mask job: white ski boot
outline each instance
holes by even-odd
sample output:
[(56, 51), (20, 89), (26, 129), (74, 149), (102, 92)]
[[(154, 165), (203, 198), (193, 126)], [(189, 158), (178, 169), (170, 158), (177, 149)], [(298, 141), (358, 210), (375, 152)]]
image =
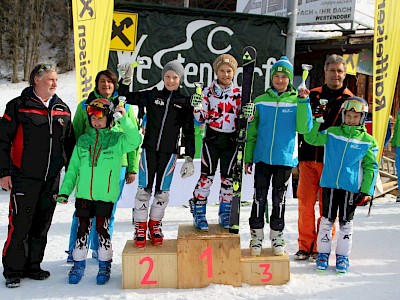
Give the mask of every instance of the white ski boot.
[(261, 255), (262, 247), (262, 242), (264, 237), (264, 233), (262, 228), (260, 229), (250, 229), (251, 238), (250, 243), (250, 248), (252, 257), (253, 256), (259, 256)]
[(273, 251), (274, 255), (278, 256), (282, 256), (285, 252), (285, 244), (282, 231), (276, 231), (271, 229), (270, 234), (271, 244)]

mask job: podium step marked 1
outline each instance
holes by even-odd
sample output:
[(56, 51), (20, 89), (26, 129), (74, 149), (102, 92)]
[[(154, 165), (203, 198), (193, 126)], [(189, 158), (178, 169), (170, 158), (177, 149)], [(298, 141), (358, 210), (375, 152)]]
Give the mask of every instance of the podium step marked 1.
[(290, 267), (288, 255), (274, 256), (271, 249), (263, 249), (261, 256), (251, 256), (250, 249), (240, 249), (240, 235), (231, 234), (216, 224), (210, 225), (209, 232), (200, 232), (191, 225), (179, 225), (178, 239), (164, 240), (163, 246), (153, 246), (149, 240), (143, 249), (134, 248), (132, 239), (127, 241), (122, 254), (122, 287), (126, 289), (149, 288), (198, 288), (205, 287), (212, 283), (239, 286), (243, 283), (251, 285), (282, 285), (290, 280)]

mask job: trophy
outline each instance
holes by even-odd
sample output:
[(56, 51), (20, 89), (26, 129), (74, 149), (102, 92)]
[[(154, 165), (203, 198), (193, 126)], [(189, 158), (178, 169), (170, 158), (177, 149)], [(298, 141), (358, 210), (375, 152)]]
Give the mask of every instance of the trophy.
[(202, 107), (202, 96), (203, 82), (194, 82), (195, 90), (195, 94), (192, 95), (191, 100), (191, 105), (196, 109), (201, 109)]
[(195, 85), (195, 93), (197, 94), (202, 95), (202, 91), (204, 83), (202, 82), (196, 82), (192, 83)]
[(298, 87), (298, 90), (307, 88), (306, 87), (306, 80), (308, 76), (309, 72), (312, 68), (314, 66), (307, 64), (302, 64), (301, 66), (303, 70), (302, 77), (302, 81)]
[(137, 56), (137, 59), (131, 64), (132, 68), (136, 68), (138, 65), (142, 65), (144, 64), (144, 60), (139, 56)]

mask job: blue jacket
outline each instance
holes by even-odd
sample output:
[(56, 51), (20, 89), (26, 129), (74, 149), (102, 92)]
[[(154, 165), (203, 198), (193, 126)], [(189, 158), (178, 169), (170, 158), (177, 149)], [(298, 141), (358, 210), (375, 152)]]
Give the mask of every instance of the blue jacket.
[(278, 165), (294, 167), (298, 165), (297, 136), (297, 132), (304, 134), (310, 131), (312, 127), (312, 115), (308, 97), (305, 99), (297, 97), (297, 91), (293, 89), (278, 95), (275, 89), (269, 88), (265, 94), (261, 95), (254, 100), (256, 108), (254, 119), (250, 124), (247, 135), (245, 154), (245, 163), (257, 163), (261, 161), (270, 165)]
[(320, 186), (328, 188), (342, 189), (354, 193), (362, 192), (373, 196), (374, 190), (378, 169), (377, 157), (378, 148), (376, 139), (366, 132), (365, 125), (355, 126), (350, 126), (343, 124), (340, 126), (334, 126), (320, 132), (318, 132), (321, 123), (314, 122), (314, 127), (310, 133), (304, 135), (306, 142), (312, 145), (319, 146), (325, 145), (324, 161), (324, 165), (320, 182)]

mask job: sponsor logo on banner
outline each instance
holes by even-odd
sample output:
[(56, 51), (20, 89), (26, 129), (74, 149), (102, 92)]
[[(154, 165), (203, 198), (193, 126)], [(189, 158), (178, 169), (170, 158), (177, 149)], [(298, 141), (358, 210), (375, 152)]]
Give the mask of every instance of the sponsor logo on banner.
[(113, 17), (112, 32), (111, 39), (110, 50), (117, 51), (128, 51), (132, 52), (135, 51), (137, 34), (138, 14), (136, 13), (114, 12)]

